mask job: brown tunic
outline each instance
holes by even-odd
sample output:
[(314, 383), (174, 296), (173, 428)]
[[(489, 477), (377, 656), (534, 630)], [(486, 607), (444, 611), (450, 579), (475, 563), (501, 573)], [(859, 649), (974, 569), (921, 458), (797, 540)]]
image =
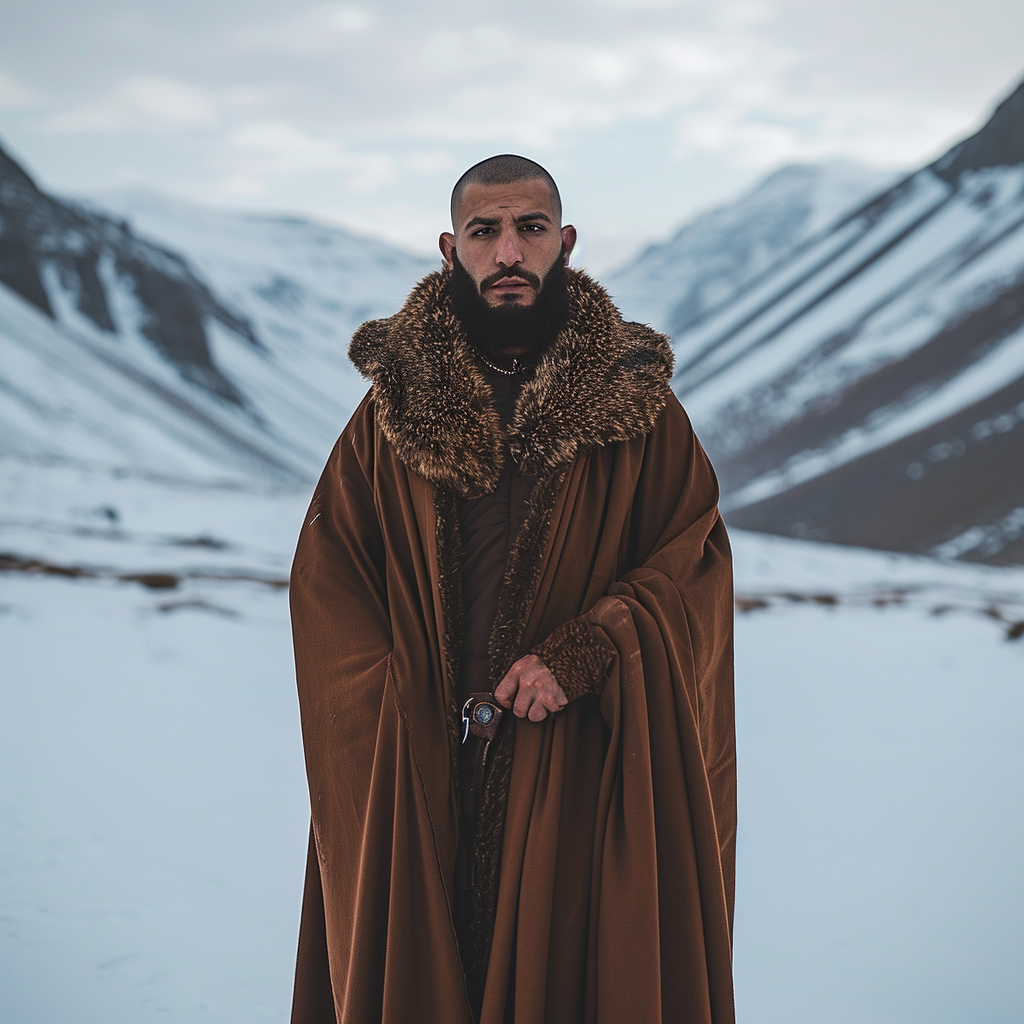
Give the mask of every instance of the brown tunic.
[[(470, 693), (488, 692), (492, 686), (489, 641), (498, 610), (500, 593), (513, 540), (524, 524), (535, 479), (523, 473), (507, 451), (504, 466), (495, 490), (479, 497), (459, 499), (457, 506), (462, 554), (461, 590), (465, 631), (459, 659), (458, 707), (462, 705)], [(475, 978), (472, 970), (474, 933), (487, 925), (476, 920), (489, 909), (478, 900), (473, 859), (479, 825), (479, 811), (489, 752), (489, 745), (471, 736), (462, 743), (458, 752), (460, 821), (458, 850), (453, 887), (453, 915), (465, 969), (469, 975), (472, 1001), (478, 1012), (483, 977)], [(507, 430), (525, 376), (503, 374), (478, 361), (503, 430)]]
[[(484, 692), (490, 689), (490, 659), (488, 647), (491, 630), (497, 613), (499, 595), (512, 542), (526, 520), (530, 494), (536, 478), (523, 474), (514, 460), (507, 457), (497, 487), (490, 494), (458, 501), (458, 514), (463, 555), (462, 590), (465, 621), (465, 631), (460, 662), (459, 699), (461, 703), (469, 692)], [(481, 371), (490, 389), (503, 429), (507, 429), (523, 382), (522, 376), (501, 374), (481, 365)]]

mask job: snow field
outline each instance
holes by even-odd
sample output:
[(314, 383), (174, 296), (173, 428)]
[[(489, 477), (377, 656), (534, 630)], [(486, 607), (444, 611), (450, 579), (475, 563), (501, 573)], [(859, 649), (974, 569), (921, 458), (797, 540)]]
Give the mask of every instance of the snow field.
[[(876, 299), (892, 291), (894, 281), (874, 268), (830, 296), (828, 301), (812, 308), (790, 328), (792, 318), (919, 219), (941, 204), (949, 189), (935, 179), (922, 177), (911, 192), (882, 220), (865, 230), (858, 219), (838, 231), (840, 239), (852, 234), (857, 238), (846, 250), (837, 249), (835, 236), (828, 236), (776, 276), (771, 276), (760, 286), (746, 291), (740, 303), (723, 311), (721, 321), (713, 317), (695, 329), (695, 337), (722, 336), (722, 328), (734, 333), (726, 341), (716, 344), (708, 337), (707, 356), (701, 363), (699, 379), (693, 370), (687, 375), (685, 396), (696, 417), (707, 417), (722, 404), (767, 383), (823, 339), (837, 322), (846, 325)], [(792, 279), (794, 287), (762, 314), (737, 329), (748, 306), (753, 313), (765, 299), (773, 300), (785, 290), (784, 283)], [(827, 264), (804, 279), (795, 272), (804, 262), (810, 269), (824, 253), (829, 257)], [(759, 339), (773, 331), (781, 332), (774, 345), (762, 347)], [(933, 258), (934, 252), (921, 252), (919, 260)]]
[(312, 489), (301, 493), (252, 482), (244, 486), (230, 480), (214, 482), (126, 474), (101, 467), (50, 465), (0, 458), (0, 552), (38, 560), (62, 567), (81, 567), (101, 571), (101, 575), (160, 571), (184, 574), (252, 576), (282, 580), (287, 577), (292, 551)]
[(0, 641), (5, 663), (0, 752), (6, 784), (0, 805), (3, 895), (0, 971), (0, 1019), (16, 1024), (64, 1020), (84, 1024), (139, 1024), (144, 1021), (286, 1021), (308, 817), (284, 594), (251, 585), (185, 587), (173, 592), (150, 593), (135, 585), (8, 577), (3, 581)]
[[(812, 166), (790, 166), (775, 172), (737, 202), (708, 211), (686, 224), (669, 241), (649, 246), (631, 262), (603, 279), (628, 320), (639, 320), (671, 333), (680, 299), (686, 295), (686, 285), (698, 287), (686, 301), (696, 300), (700, 312), (707, 312), (731, 295), (730, 305), (744, 301), (736, 293), (796, 246), (815, 236), (890, 182), (890, 176), (843, 160)], [(679, 349), (680, 364), (692, 357), (690, 350)]]
[[(1019, 231), (1021, 170), (1002, 168), (973, 174), (960, 192), (945, 200), (949, 189), (924, 171), (913, 180), (911, 190), (847, 252), (722, 344), (676, 382), (686, 389), (686, 407), (699, 425), (723, 417), (750, 417), (755, 404), (760, 427), (792, 419), (823, 398), (838, 392), (884, 363), (904, 358), (947, 324), (987, 301), (995, 289), (1008, 286), (1019, 276), (1024, 235)], [(735, 497), (736, 505), (757, 501), (912, 432), (922, 421), (928, 426), (948, 413), (987, 395), (1019, 376), (1020, 354), (1012, 338), (944, 388), (933, 400), (891, 410), (817, 452), (806, 452), (792, 472), (779, 472), (753, 482), (750, 493)], [(859, 276), (788, 326), (781, 326), (793, 311), (862, 259), (930, 209), (938, 211)], [(819, 248), (834, 245), (843, 230), (812, 247), (789, 267), (746, 292), (744, 302), (751, 303), (759, 287), (780, 294), (788, 275)], [(740, 323), (739, 309), (730, 308), (682, 337), (678, 353), (688, 352), (709, 331), (722, 336), (719, 322)], [(800, 367), (817, 349), (856, 327), (854, 338)], [(766, 346), (757, 342), (779, 327), (782, 332)], [(775, 381), (773, 395), (764, 391)]]
[(1024, 960), (1024, 891), (1018, 858), (1024, 837), (1020, 808), (1024, 761), (1024, 649), (979, 617), (931, 617), (914, 609), (799, 607), (739, 617), (737, 632), (737, 710), (740, 798), (735, 964), (738, 1019), (742, 1024), (941, 1024), (1018, 1021), (1024, 1009), (1020, 965)]
[[(1024, 951), (1019, 800), (1024, 756), (1024, 645), (978, 611), (994, 599), (1010, 609), (1024, 607), (1024, 573), (857, 551), (735, 532), (738, 590), (747, 594), (832, 592), (838, 604), (784, 603), (738, 616), (736, 656), (741, 818), (736, 937), (736, 980), (740, 1021), (761, 1024), (904, 1024), (1018, 1020), (1024, 1005), (1017, 970)], [(18, 1024), (143, 1024), (147, 1021), (287, 1021), (308, 815), (284, 592), (250, 583), (186, 580), (175, 590), (152, 591), (131, 583), (0, 575), (0, 644), (4, 665), (0, 756), (7, 785), (1, 802), (0, 1019)], [(233, 508), (239, 530), (263, 525), (270, 549), (286, 550), (285, 507), (245, 517), (223, 496), (165, 511), (151, 529), (190, 531)], [(119, 501), (126, 531), (157, 508), (147, 485)], [(904, 607), (855, 605), (849, 599), (889, 586), (918, 595)], [(931, 615), (933, 601), (952, 597), (960, 611)], [(138, 549), (128, 546), (122, 566), (135, 565)]]

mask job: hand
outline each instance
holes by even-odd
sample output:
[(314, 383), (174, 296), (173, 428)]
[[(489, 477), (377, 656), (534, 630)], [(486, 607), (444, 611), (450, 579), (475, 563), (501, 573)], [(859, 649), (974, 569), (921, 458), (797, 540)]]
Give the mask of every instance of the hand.
[(539, 722), (568, 704), (568, 699), (553, 675), (537, 655), (528, 654), (515, 663), (494, 691), (496, 700), (507, 708), (511, 707), (516, 716), (522, 718), (527, 717), (532, 721)]

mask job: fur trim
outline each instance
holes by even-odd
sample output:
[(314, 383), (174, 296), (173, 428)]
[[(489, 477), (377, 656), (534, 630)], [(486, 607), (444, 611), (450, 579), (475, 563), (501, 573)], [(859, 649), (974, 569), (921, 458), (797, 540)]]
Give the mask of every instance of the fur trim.
[(458, 800), (458, 754), (461, 743), (461, 718), (456, 692), (465, 633), (462, 586), (463, 551), (459, 529), (456, 497), (452, 491), (436, 490), (434, 495), (435, 525), (438, 565), (438, 580), (444, 623), (444, 655), (449, 682), (447, 698), (447, 719), (452, 777), (456, 786), (456, 804)]
[(614, 653), (597, 639), (583, 617), (578, 617), (567, 622), (553, 631), (546, 640), (532, 649), (552, 673), (570, 701), (589, 694), (601, 694), (606, 680), (606, 674), (614, 658)]
[[(485, 382), (449, 300), (450, 270), (430, 274), (415, 288), (403, 308), (391, 318), (364, 323), (353, 336), (349, 355), (361, 373), (373, 382), (378, 423), (404, 465), (439, 486), (465, 498), (493, 492), (502, 471), (506, 439)], [(570, 463), (579, 451), (649, 433), (667, 399), (673, 360), (668, 338), (643, 325), (625, 322), (603, 288), (582, 272), (568, 272), (569, 319), (519, 397), (507, 437), (508, 448), (525, 473), (538, 476)]]

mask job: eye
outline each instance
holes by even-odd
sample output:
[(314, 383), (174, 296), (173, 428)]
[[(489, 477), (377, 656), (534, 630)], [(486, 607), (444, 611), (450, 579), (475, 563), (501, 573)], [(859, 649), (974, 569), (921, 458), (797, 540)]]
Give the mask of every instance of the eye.
[(532, 223), (532, 222), (520, 226), (520, 230), (524, 232), (536, 233), (540, 233), (545, 230), (543, 225), (538, 223)]
[(471, 237), (474, 236), (483, 235), (493, 233), (493, 229), (488, 226), (482, 226), (477, 229), (471, 233)]

